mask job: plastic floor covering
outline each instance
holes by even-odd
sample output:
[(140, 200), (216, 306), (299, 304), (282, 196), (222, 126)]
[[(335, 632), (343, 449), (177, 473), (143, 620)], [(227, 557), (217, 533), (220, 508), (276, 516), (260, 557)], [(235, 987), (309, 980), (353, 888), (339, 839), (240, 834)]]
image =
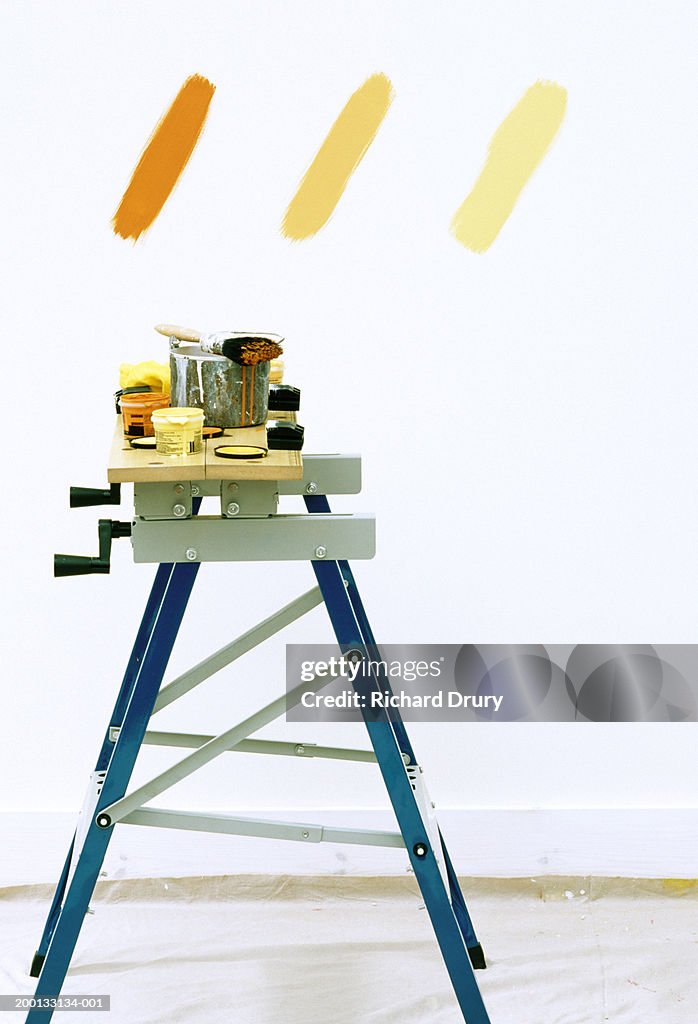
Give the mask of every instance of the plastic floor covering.
[[(63, 993), (111, 995), (109, 1013), (61, 1012), (53, 1016), (57, 1024), (172, 1024), (176, 1022), (219, 1024), (455, 1024), (463, 1022), (414, 878), (244, 876), (106, 881), (99, 883)], [(698, 1018), (698, 882), (551, 877), (534, 880), (464, 879), (464, 891), (490, 965), (477, 975), (493, 1024), (694, 1024)], [(42, 927), (52, 890), (44, 885), (0, 889), (0, 994), (32, 994), (34, 982), (26, 973)], [(4, 1012), (1, 1024), (24, 1020), (24, 1013)]]

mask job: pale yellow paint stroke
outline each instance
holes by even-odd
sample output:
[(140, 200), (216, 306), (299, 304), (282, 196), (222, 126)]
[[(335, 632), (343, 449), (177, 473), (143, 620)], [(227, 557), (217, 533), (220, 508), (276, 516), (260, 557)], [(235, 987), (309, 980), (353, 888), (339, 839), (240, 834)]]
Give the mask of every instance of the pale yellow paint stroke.
[(530, 88), (501, 124), (491, 140), (486, 163), (475, 185), (453, 217), (451, 224), (451, 230), (456, 239), (474, 252), (483, 253), (491, 246), (511, 213), (523, 188), (546, 153), (563, 120), (567, 101), (567, 91), (556, 83), (539, 81)]
[(301, 181), (283, 219), (281, 233), (292, 240), (301, 240), (312, 236), (324, 226), (332, 214), (352, 175), (374, 138), (394, 97), (392, 86), (386, 75), (378, 73), (368, 78), (350, 98), (336, 120)]

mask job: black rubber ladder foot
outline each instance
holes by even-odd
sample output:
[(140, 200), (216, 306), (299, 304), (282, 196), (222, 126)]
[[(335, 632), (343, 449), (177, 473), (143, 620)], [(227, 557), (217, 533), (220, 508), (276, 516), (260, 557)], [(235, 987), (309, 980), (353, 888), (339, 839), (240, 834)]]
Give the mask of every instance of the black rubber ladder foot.
[(473, 970), (483, 970), (487, 968), (484, 952), (480, 943), (472, 947), (468, 947), (468, 952)]
[(34, 954), (29, 973), (31, 977), (38, 978), (40, 975), (45, 959), (45, 955), (40, 953), (38, 951)]

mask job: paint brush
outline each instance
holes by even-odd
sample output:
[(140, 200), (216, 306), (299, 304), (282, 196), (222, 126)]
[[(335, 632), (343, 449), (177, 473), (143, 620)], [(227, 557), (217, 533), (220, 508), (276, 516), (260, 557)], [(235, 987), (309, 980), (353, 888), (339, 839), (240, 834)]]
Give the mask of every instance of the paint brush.
[(179, 341), (198, 343), (203, 351), (224, 356), (239, 365), (253, 366), (259, 363), (277, 358), (283, 352), (280, 343), (284, 339), (277, 334), (237, 332), (217, 332), (205, 334), (194, 329), (159, 323), (155, 328), (159, 333)]

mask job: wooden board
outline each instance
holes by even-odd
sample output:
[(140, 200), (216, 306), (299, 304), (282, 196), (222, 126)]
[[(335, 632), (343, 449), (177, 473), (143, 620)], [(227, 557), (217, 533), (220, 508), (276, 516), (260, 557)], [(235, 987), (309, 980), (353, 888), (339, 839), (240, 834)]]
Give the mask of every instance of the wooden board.
[(257, 460), (234, 460), (218, 458), (215, 454), (215, 449), (218, 445), (229, 444), (257, 445), (264, 448), (267, 444), (266, 431), (264, 426), (225, 430), (224, 436), (206, 441), (206, 480), (281, 480), (300, 479), (303, 474), (302, 455), (301, 451), (290, 451), (270, 450), (264, 458)]
[[(270, 451), (261, 460), (225, 460), (214, 455), (214, 448), (222, 444), (244, 444), (267, 447), (266, 428), (262, 426), (226, 430), (223, 436), (206, 441), (200, 454), (183, 457), (160, 456), (155, 450), (141, 451), (131, 448), (127, 439), (123, 435), (122, 419), (118, 415), (109, 459), (107, 479), (111, 483), (222, 480), (271, 480), (300, 479), (303, 474), (302, 453), (298, 451)], [(275, 418), (295, 419), (295, 413), (273, 413)]]

